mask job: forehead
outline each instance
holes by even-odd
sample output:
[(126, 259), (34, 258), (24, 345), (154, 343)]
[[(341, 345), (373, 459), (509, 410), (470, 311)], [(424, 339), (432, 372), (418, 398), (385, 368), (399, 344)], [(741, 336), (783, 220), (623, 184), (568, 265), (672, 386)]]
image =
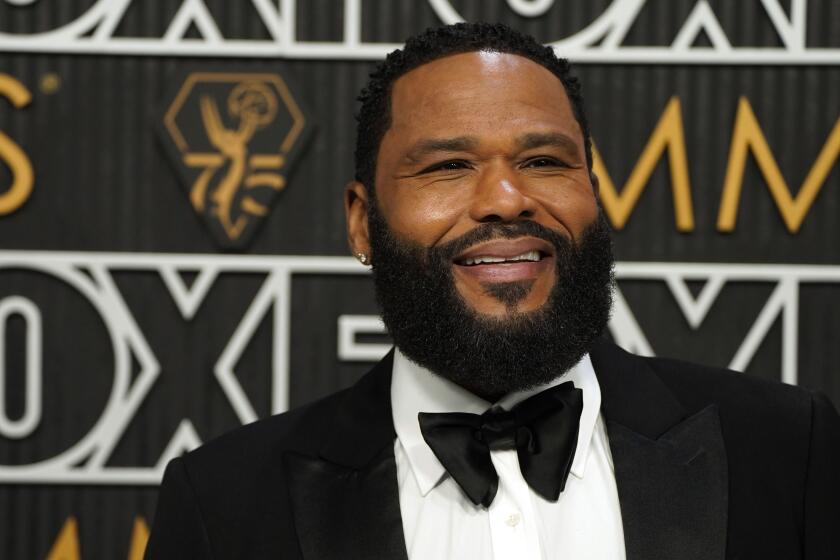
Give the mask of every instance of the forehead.
[(545, 128), (558, 129), (574, 137), (580, 137), (581, 133), (563, 85), (559, 78), (541, 65), (521, 56), (505, 53), (478, 51), (444, 57), (423, 65), (401, 76), (394, 84), (391, 105), (391, 127), (386, 135), (398, 136), (403, 140), (410, 140), (415, 134), (426, 136), (432, 128), (437, 136), (458, 135), (526, 128), (536, 129)]

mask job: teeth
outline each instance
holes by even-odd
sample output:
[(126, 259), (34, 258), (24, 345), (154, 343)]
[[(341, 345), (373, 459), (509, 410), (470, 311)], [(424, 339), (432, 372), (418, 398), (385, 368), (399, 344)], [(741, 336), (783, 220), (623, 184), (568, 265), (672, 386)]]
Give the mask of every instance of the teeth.
[(486, 263), (499, 263), (524, 261), (537, 262), (541, 259), (539, 252), (535, 250), (524, 253), (514, 257), (506, 258), (490, 256), (480, 256), (473, 258), (468, 258), (464, 260), (464, 265), (474, 265)]

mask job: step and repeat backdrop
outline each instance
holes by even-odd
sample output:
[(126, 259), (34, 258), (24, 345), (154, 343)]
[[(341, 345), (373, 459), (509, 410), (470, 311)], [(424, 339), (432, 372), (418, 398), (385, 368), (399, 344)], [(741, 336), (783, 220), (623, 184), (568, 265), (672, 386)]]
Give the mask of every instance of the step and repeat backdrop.
[(592, 124), (604, 208), (615, 231), (618, 283), (610, 337), (631, 351), (700, 361), (819, 390), (840, 402), (840, 3), (826, 0), (0, 0), (0, 559), (140, 559), (166, 461), (223, 432), (350, 385), (389, 349), (366, 270), (347, 254), (341, 193), (352, 172), (357, 94), (378, 59), (424, 27), (459, 21), (502, 21), (533, 35), (578, 63)]

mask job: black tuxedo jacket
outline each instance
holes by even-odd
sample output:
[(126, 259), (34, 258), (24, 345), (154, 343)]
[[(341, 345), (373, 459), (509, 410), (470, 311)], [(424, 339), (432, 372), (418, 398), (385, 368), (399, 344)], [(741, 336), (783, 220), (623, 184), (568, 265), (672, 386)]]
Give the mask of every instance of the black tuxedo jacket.
[[(761, 381), (744, 375), (676, 361), (640, 358), (601, 340), (590, 353), (602, 392), (602, 411), (607, 424), (629, 560), (796, 559), (840, 559), (840, 418), (825, 397), (799, 388)], [(393, 450), (395, 438), (390, 407), (392, 357), (388, 356), (351, 388), (304, 407), (238, 429), (170, 463), (165, 474), (146, 559), (406, 559)]]

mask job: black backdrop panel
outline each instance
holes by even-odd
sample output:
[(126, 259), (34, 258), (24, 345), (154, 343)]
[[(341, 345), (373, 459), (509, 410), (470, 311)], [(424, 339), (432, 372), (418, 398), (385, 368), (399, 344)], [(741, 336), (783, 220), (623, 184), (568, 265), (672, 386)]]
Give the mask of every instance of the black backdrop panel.
[[(706, 362), (823, 391), (840, 404), (838, 333), (840, 329), (840, 164), (840, 4), (828, 0), (730, 1), (354, 0), (192, 1), (38, 0), (31, 2), (0, 1), (0, 443), (0, 558), (137, 558), (144, 545), (165, 460), (243, 423), (299, 405), (352, 384), (387, 347), (368, 275), (347, 253), (341, 191), (352, 174), (356, 97), (378, 59), (410, 34), (455, 18), (507, 22), (570, 55), (582, 78), (619, 261), (617, 303), (609, 335), (631, 350)], [(185, 138), (181, 144), (166, 121), (179, 102), (186, 112), (172, 118)]]

